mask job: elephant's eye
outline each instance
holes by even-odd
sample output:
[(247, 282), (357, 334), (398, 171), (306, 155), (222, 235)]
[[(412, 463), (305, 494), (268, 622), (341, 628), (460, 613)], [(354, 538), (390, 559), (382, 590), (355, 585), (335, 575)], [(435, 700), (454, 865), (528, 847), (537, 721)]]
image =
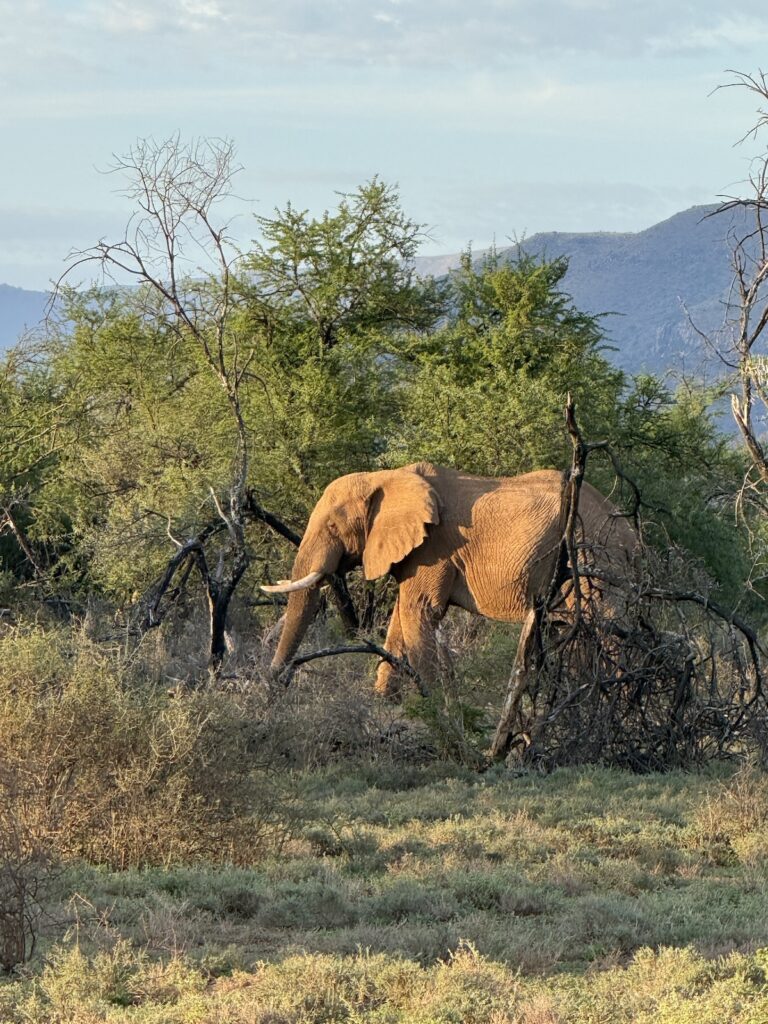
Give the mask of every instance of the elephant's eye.
[(340, 529), (339, 525), (336, 520), (328, 520), (327, 524), (327, 528), (330, 535), (334, 538), (338, 539), (340, 535)]

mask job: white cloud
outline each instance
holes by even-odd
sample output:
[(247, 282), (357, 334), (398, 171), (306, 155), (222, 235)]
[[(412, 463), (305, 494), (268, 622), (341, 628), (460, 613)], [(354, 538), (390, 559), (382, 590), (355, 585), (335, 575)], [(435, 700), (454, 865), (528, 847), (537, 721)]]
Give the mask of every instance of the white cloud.
[(156, 31), (159, 25), (159, 17), (151, 11), (142, 9), (128, 3), (113, 3), (97, 12), (97, 22), (108, 32), (116, 34), (130, 33), (147, 34)]
[(284, 61), (462, 69), (509, 68), (538, 55), (577, 54), (617, 57), (703, 52), (729, 47), (734, 56), (768, 38), (768, 15), (762, 0), (742, 0), (738, 9), (724, 18), (721, 0), (701, 0), (695, 5), (656, 0), (628, 4), (625, 0), (472, 0), (322, 0), (141, 0), (0, 0), (0, 66), (19, 68), (23, 59), (43, 64), (50, 54), (65, 52), (126, 65), (149, 44), (156, 58), (191, 62), (205, 58), (215, 63), (239, 58), (244, 64), (277, 65)]
[[(744, 0), (723, 29), (722, 0), (701, 0), (695, 5), (670, 3), (666, 0), (647, 0), (641, 5), (622, 0), (472, 0), (415, 0), (396, 4), (397, 19), (388, 19), (379, 0), (303, 0), (263, 0), (256, 6), (249, 0), (220, 0), (221, 9), (244, 45), (270, 40), (279, 52), (281, 46), (304, 59), (333, 60), (369, 59), (373, 49), (378, 60), (406, 64), (504, 67), (516, 63), (526, 50), (616, 54), (637, 54), (653, 51), (659, 37), (686, 40), (687, 47), (709, 48), (711, 33), (718, 33), (719, 44), (743, 46), (768, 28), (768, 17), (760, 0)], [(179, 9), (178, 0), (165, 10)]]
[(740, 13), (736, 16), (721, 18), (705, 26), (691, 26), (677, 35), (663, 35), (649, 39), (649, 48), (653, 51), (662, 54), (715, 51), (726, 49), (737, 51), (757, 46), (768, 41), (768, 17), (750, 17)]
[(208, 0), (181, 0), (181, 7), (194, 17), (199, 17), (212, 20), (225, 20), (225, 16), (220, 4), (215, 2), (208, 2)]
[[(5, 146), (0, 182), (4, 202), (28, 207), (12, 238), (0, 223), (0, 254), (21, 268), (49, 249), (60, 260), (63, 239), (86, 244), (104, 230), (75, 214), (68, 225), (29, 217), (29, 209), (49, 202), (86, 210), (89, 203), (109, 208), (111, 184), (95, 178), (93, 168), (108, 165), (111, 151), (123, 152), (138, 135), (231, 134), (251, 175), (244, 191), (262, 200), (262, 213), (291, 197), (321, 212), (337, 188), (352, 187), (375, 172), (404, 185), (404, 204), (415, 218), (437, 224), (442, 249), (514, 231), (639, 226), (696, 200), (657, 192), (666, 183), (703, 178), (701, 195), (740, 175), (730, 145), (743, 131), (744, 106), (731, 91), (706, 100), (727, 66), (754, 70), (768, 39), (768, 16), (763, 0), (741, 0), (726, 17), (721, 0), (643, 0), (394, 0), (0, 0), (0, 116)], [(646, 187), (601, 185), (629, 176)]]

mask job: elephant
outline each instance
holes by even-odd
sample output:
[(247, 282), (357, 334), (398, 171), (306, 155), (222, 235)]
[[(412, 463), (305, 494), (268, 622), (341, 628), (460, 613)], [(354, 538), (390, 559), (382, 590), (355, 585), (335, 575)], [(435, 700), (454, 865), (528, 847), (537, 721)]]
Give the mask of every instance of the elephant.
[[(406, 660), (424, 681), (434, 678), (437, 661), (436, 627), (451, 604), (499, 621), (531, 625), (534, 602), (549, 590), (562, 556), (564, 473), (556, 470), (540, 470), (509, 478), (482, 477), (422, 462), (391, 470), (351, 473), (330, 483), (312, 511), (292, 569), (292, 580), (261, 588), (266, 592), (289, 594), (284, 627), (271, 667), (278, 675), (290, 664), (318, 607), (323, 578), (361, 565), (367, 581), (391, 573), (399, 587), (384, 646), (389, 653)], [(608, 499), (585, 481), (580, 491), (579, 514), (583, 537), (608, 556), (614, 571), (631, 560), (637, 541), (633, 530)], [(376, 693), (392, 697), (400, 692), (400, 672), (384, 660), (377, 669)]]

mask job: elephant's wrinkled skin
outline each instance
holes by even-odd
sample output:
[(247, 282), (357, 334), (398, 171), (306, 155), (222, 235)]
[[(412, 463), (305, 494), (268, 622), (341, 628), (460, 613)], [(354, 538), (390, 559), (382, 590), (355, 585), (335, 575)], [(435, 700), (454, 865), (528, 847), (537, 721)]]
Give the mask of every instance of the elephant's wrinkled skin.
[[(536, 597), (546, 593), (554, 574), (562, 536), (563, 474), (554, 470), (542, 470), (511, 478), (483, 478), (420, 462), (400, 469), (345, 475), (330, 484), (313, 510), (293, 566), (292, 582), (267, 589), (290, 592), (285, 626), (271, 667), (278, 672), (292, 660), (319, 604), (319, 586), (324, 576), (360, 565), (369, 581), (391, 572), (400, 587), (384, 646), (394, 655), (405, 657), (422, 678), (432, 678), (437, 660), (435, 628), (451, 604), (496, 620), (524, 623)], [(613, 569), (627, 565), (636, 544), (635, 534), (611, 503), (590, 485), (583, 483), (579, 508), (584, 537), (603, 553)], [(378, 668), (376, 691), (388, 695), (397, 690), (396, 673), (385, 661)]]

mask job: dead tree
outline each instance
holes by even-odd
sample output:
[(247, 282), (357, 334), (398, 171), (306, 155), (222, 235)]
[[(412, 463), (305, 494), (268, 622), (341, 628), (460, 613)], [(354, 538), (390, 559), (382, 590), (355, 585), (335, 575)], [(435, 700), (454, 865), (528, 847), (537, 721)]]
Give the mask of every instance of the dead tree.
[(568, 611), (570, 635), (575, 636), (581, 624), (583, 593), (577, 537), (579, 514), (579, 497), (585, 474), (588, 455), (592, 450), (607, 450), (607, 442), (585, 443), (577, 424), (574, 404), (569, 393), (565, 411), (566, 427), (572, 442), (573, 453), (571, 467), (564, 477), (560, 523), (561, 536), (560, 549), (555, 560), (555, 569), (546, 593), (534, 595), (533, 606), (523, 625), (506, 697), (489, 752), (491, 759), (497, 759), (508, 752), (521, 701), (531, 682), (531, 677), (542, 665), (545, 637), (545, 623), (555, 610), (562, 607), (564, 599), (563, 587), (568, 584), (571, 607)]
[[(226, 523), (220, 518), (206, 524), (198, 533), (184, 542), (171, 538), (177, 549), (176, 553), (170, 558), (164, 572), (149, 588), (140, 603), (136, 632), (142, 634), (161, 625), (168, 613), (184, 592), (193, 569), (197, 567), (203, 580), (210, 586), (211, 575), (206, 562), (206, 543), (226, 528)], [(247, 489), (243, 520), (247, 523), (261, 522), (298, 548), (302, 537), (275, 515), (262, 507), (250, 489)], [(345, 574), (337, 573), (330, 577), (331, 593), (347, 635), (356, 636), (359, 626), (356, 609), (348, 588)], [(209, 606), (217, 610), (220, 620), (216, 623), (215, 634), (220, 645), (225, 644), (226, 611), (234, 590), (232, 586), (226, 601), (209, 597)], [(219, 646), (220, 660), (224, 656), (225, 646)], [(212, 644), (215, 631), (212, 627)]]
[[(700, 333), (730, 372), (733, 385), (731, 392), (732, 413), (751, 463), (752, 471), (749, 484), (768, 485), (768, 457), (762, 437), (768, 423), (768, 353), (765, 348), (768, 331), (768, 149), (754, 157), (743, 195), (726, 197), (712, 216), (731, 215), (728, 232), (732, 274), (732, 284), (726, 303), (723, 327), (714, 337)], [(762, 138), (768, 127), (768, 79), (763, 71), (753, 75), (733, 71), (735, 79), (729, 86), (738, 86), (757, 96), (761, 104), (756, 122), (740, 141)]]
[[(588, 444), (581, 436), (570, 400), (565, 418), (573, 446), (573, 463), (563, 491), (561, 557), (548, 592), (537, 599), (531, 639), (518, 653), (508, 693), (490, 753), (524, 763), (550, 766), (589, 762), (612, 763), (643, 772), (698, 764), (708, 759), (756, 751), (763, 760), (768, 756), (767, 704), (761, 663), (765, 654), (755, 630), (737, 614), (721, 606), (709, 593), (709, 581), (678, 551), (642, 551), (636, 571), (622, 579), (605, 570), (577, 535), (579, 491), (590, 452), (611, 452), (605, 443)], [(610, 588), (612, 601), (596, 600), (604, 588)]]
[[(239, 255), (227, 237), (227, 225), (217, 220), (217, 205), (231, 193), (231, 182), (237, 170), (231, 141), (205, 140), (184, 144), (177, 135), (165, 141), (141, 140), (111, 168), (128, 179), (123, 193), (136, 204), (137, 211), (128, 223), (123, 239), (113, 243), (102, 241), (88, 250), (74, 254), (67, 275), (84, 263), (98, 263), (109, 280), (138, 285), (138, 296), (146, 294), (150, 315), (163, 319), (171, 330), (192, 340), (202, 354), (205, 368), (224, 395), (234, 429), (235, 441), (228, 485), (221, 496), (211, 489), (210, 498), (214, 520), (193, 539), (183, 542), (167, 534), (179, 550), (169, 564), (169, 571), (192, 557), (206, 592), (209, 614), (209, 668), (218, 675), (226, 649), (226, 619), (232, 596), (249, 563), (245, 534), (249, 448), (241, 401), (241, 386), (252, 357), (232, 323), (237, 303), (235, 279)], [(206, 542), (224, 531), (227, 539), (211, 565)]]

